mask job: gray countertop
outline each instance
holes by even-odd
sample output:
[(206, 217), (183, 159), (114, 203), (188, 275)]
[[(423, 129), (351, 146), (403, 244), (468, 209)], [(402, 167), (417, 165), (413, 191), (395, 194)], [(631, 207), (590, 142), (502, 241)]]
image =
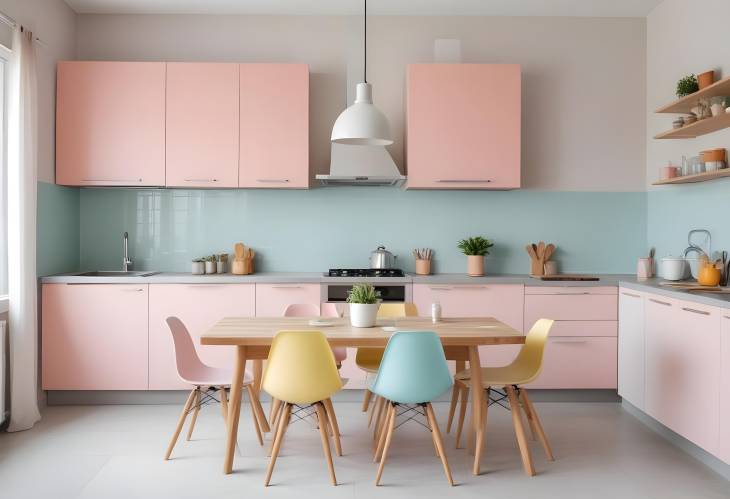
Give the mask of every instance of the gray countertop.
[(659, 283), (666, 282), (665, 280), (660, 278), (642, 279), (631, 277), (620, 281), (620, 286), (638, 291), (646, 292), (671, 298), (680, 299), (717, 307), (730, 309), (730, 295), (726, 294), (721, 294), (694, 292), (690, 292), (680, 289), (663, 286)]

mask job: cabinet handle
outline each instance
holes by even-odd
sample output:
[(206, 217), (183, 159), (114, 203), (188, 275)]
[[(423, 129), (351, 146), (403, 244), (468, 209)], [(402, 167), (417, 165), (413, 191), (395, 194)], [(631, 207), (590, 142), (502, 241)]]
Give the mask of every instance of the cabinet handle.
[(487, 287), (485, 286), (473, 286), (465, 285), (461, 285), (459, 286), (455, 286), (455, 289), (474, 290), (487, 289)]
[(135, 178), (133, 179), (82, 179), (82, 182), (119, 182), (117, 183), (126, 182), (141, 182), (144, 180), (141, 178)]
[(636, 298), (640, 298), (641, 296), (639, 295), (626, 292), (621, 292), (621, 294), (627, 296)]
[(706, 315), (710, 315), (710, 312), (700, 310), (684, 307), (682, 307), (682, 310), (685, 311), (697, 314)]
[(287, 179), (256, 179), (256, 182), (263, 183), (287, 183), (291, 180)]
[(654, 299), (655, 298), (650, 298), (649, 301), (662, 305), (667, 306), (672, 306), (671, 303), (666, 302)]
[(435, 286), (429, 286), (430, 291), (431, 290), (438, 291), (449, 291), (453, 289), (451, 287)]
[(274, 289), (300, 289), (303, 287), (299, 285), (275, 285), (271, 287)]
[(579, 295), (587, 295), (592, 294), (589, 292), (558, 292), (553, 294), (558, 295), (566, 295), (570, 296), (570, 295), (574, 296)]
[(219, 182), (217, 181), (219, 180), (214, 178), (210, 179), (201, 179), (187, 178), (183, 180), (186, 182), (205, 183)]
[(584, 339), (565, 338), (563, 339), (554, 339), (553, 338), (552, 343), (568, 343), (579, 344), (583, 344), (588, 342), (588, 340)]
[(126, 288), (127, 289), (122, 289), (119, 291), (128, 292), (141, 292), (145, 290), (142, 288), (136, 288), (132, 289)]
[(490, 179), (438, 179), (434, 182), (441, 183), (490, 183), (493, 181)]
[(199, 289), (206, 288), (204, 289), (210, 288), (214, 288), (219, 287), (222, 285), (220, 284), (188, 284), (188, 288)]

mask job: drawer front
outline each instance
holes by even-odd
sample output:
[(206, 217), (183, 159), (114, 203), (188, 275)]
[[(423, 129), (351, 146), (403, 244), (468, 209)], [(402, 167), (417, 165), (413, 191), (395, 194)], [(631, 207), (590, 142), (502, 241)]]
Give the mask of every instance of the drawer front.
[(414, 302), (421, 316), (429, 316), (431, 312), (431, 305), (436, 302), (440, 303), (443, 317), (493, 317), (518, 330), (522, 330), (523, 322), (524, 287), (520, 285), (447, 285), (413, 284), (413, 291)]
[(287, 307), (292, 304), (313, 304), (319, 306), (321, 301), (321, 293), (319, 284), (308, 284), (294, 283), (290, 284), (256, 284), (256, 317), (282, 317)]
[[(617, 337), (618, 329), (618, 321), (565, 321), (559, 320), (555, 321), (550, 333), (550, 338), (561, 337)], [(526, 332), (531, 327), (530, 322), (526, 319), (525, 324)]]
[(565, 293), (567, 294), (541, 295), (525, 295), (525, 323), (528, 328), (538, 319), (545, 318), (561, 321), (618, 321), (618, 298), (616, 294), (610, 295), (604, 295)]
[(525, 286), (525, 295), (570, 295), (581, 294), (604, 295), (616, 295), (618, 291), (616, 286), (533, 286)]

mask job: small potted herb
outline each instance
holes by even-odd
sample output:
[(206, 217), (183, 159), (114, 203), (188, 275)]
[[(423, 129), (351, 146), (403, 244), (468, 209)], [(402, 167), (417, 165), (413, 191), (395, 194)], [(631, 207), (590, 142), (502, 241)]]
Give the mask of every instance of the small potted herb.
[(227, 267), (228, 254), (220, 254), (218, 255), (217, 256), (217, 262), (216, 260), (217, 272), (219, 274), (224, 274), (227, 272), (226, 265)]
[(457, 246), (467, 257), (467, 272), (469, 276), (484, 276), (484, 257), (489, 253), (489, 249), (494, 245), (491, 241), (480, 236), (460, 240)]
[(689, 74), (691, 75), (686, 76), (678, 81), (676, 89), (676, 94), (678, 98), (681, 98), (694, 93), (699, 90), (699, 84), (697, 78), (694, 74)]
[(201, 275), (205, 273), (205, 270), (204, 259), (200, 258), (197, 258), (192, 260), (192, 262), (191, 271), (193, 275)]
[(217, 270), (217, 264), (216, 262), (217, 258), (215, 255), (211, 255), (207, 257), (205, 257), (205, 274), (215, 274)]
[(352, 326), (357, 327), (366, 328), (375, 326), (379, 307), (377, 292), (371, 283), (356, 283), (348, 293), (347, 301), (350, 305), (350, 318)]

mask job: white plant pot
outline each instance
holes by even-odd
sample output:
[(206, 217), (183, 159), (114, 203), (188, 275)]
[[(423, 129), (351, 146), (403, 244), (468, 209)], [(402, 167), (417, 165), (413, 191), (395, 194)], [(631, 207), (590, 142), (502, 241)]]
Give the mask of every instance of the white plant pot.
[(374, 327), (376, 323), (377, 315), (380, 304), (379, 303), (371, 304), (360, 304), (350, 303), (350, 319), (353, 327), (365, 328)]
[(194, 275), (201, 275), (205, 273), (205, 269), (204, 262), (192, 262), (191, 265), (191, 273)]
[(215, 274), (217, 270), (217, 262), (213, 261), (206, 261), (205, 264), (205, 273), (208, 274)]

